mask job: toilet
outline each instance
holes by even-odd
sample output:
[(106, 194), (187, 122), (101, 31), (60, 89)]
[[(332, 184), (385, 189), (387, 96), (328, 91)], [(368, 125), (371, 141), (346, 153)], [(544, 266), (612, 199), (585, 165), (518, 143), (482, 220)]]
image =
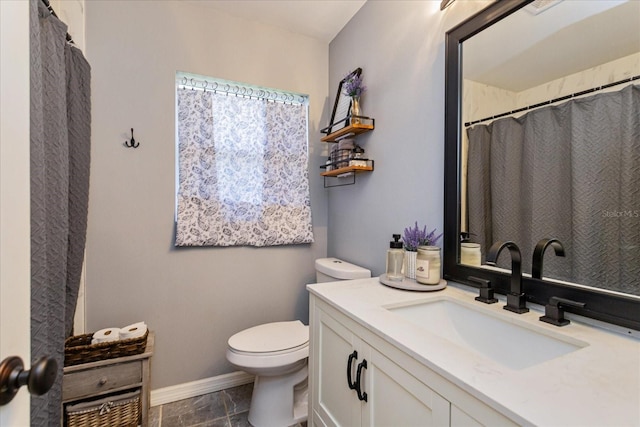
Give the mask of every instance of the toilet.
[[(308, 378), (309, 327), (298, 320), (262, 324), (239, 332), (229, 338), (226, 356), (229, 362), (242, 371), (255, 375), (253, 391), (248, 418), (249, 423), (255, 427), (280, 427), (291, 426), (308, 419)], [(335, 258), (322, 258), (315, 261), (317, 283), (321, 282), (367, 278), (372, 277), (369, 270)]]

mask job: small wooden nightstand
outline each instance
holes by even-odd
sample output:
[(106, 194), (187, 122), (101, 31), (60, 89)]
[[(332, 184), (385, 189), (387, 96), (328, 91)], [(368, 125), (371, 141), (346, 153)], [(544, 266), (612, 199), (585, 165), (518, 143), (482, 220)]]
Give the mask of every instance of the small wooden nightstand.
[(153, 353), (155, 336), (153, 332), (149, 332), (146, 349), (143, 353), (135, 355), (109, 359), (65, 367), (63, 371), (62, 400), (63, 406), (70, 403), (75, 403), (82, 400), (131, 391), (140, 390), (141, 414), (141, 426), (146, 427), (148, 423), (148, 416), (150, 389), (150, 359)]

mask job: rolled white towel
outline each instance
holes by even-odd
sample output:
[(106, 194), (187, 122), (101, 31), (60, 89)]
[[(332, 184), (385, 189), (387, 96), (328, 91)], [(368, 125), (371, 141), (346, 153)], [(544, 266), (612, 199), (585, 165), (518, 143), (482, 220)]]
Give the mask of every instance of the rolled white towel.
[(93, 334), (92, 339), (92, 344), (116, 341), (120, 339), (120, 328), (106, 328), (98, 331)]
[(126, 326), (120, 329), (119, 333), (120, 339), (125, 339), (138, 338), (143, 336), (147, 331), (147, 326), (145, 322), (138, 322), (133, 324)]

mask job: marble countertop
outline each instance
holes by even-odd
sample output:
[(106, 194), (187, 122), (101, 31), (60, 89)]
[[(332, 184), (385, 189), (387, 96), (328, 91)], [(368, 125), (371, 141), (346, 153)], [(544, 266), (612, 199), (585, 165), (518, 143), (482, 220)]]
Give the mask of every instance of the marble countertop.
[[(640, 426), (640, 338), (625, 335), (625, 331), (614, 332), (582, 322), (579, 317), (568, 315), (572, 323), (562, 328), (538, 321), (543, 312), (541, 307), (529, 305), (530, 312), (519, 315), (503, 310), (504, 301), (489, 305), (474, 301), (477, 291), (467, 286), (451, 283), (443, 290), (435, 292), (415, 292), (393, 289), (381, 284), (377, 278), (321, 283), (306, 286), (310, 292), (353, 319), (367, 329), (385, 339), (459, 387), (521, 425), (560, 426)], [(580, 342), (587, 345), (569, 353), (522, 369), (508, 368), (480, 354), (465, 349), (384, 308), (440, 298), (452, 299), (473, 305), (478, 310), (568, 342)]]

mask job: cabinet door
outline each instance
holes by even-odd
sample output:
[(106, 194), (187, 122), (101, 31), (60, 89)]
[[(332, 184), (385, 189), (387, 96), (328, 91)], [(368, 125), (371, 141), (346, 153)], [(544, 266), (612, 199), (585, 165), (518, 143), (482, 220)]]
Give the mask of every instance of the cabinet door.
[(482, 427), (482, 424), (461, 410), (457, 406), (453, 405), (451, 407), (451, 427)]
[(476, 399), (466, 398), (460, 402), (461, 406), (451, 403), (451, 427), (480, 427), (484, 426), (497, 427), (514, 427), (518, 425), (495, 410)]
[(355, 338), (351, 331), (321, 310), (316, 310), (313, 331), (317, 345), (314, 351), (314, 365), (312, 383), (314, 389), (312, 406), (326, 426), (360, 426), (361, 405), (354, 390), (349, 388), (347, 379), (348, 375), (347, 370), (350, 356), (355, 350), (359, 356), (353, 356), (350, 370), (351, 379), (355, 382), (355, 372), (357, 363), (362, 360), (357, 347), (359, 341), (354, 342)]
[(366, 350), (367, 368), (361, 388), (367, 393), (367, 401), (363, 406), (363, 420), (362, 425), (371, 426), (390, 427), (401, 426), (405, 427), (416, 426), (448, 426), (450, 418), (450, 403), (388, 358), (373, 348)]

